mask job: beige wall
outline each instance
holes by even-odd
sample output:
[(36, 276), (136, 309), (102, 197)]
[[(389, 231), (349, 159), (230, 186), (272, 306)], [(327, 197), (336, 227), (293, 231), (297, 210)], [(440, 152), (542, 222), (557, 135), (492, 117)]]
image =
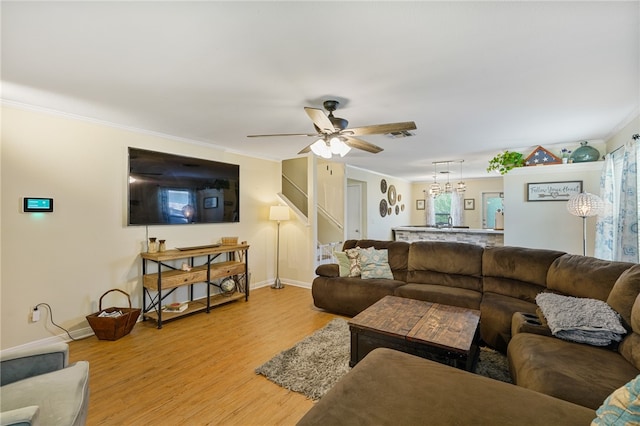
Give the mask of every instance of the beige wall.
[[(62, 331), (52, 327), (43, 318), (37, 323), (28, 323), (30, 307), (42, 302), (52, 305), (55, 322), (78, 333), (87, 330), (86, 315), (97, 311), (97, 300), (110, 288), (121, 288), (130, 294), (134, 306), (141, 307), (141, 262), (139, 256), (147, 236), (145, 227), (126, 226), (127, 184), (127, 147), (131, 146), (239, 164), (241, 189), (241, 222), (233, 224), (150, 226), (148, 235), (166, 239), (168, 248), (217, 242), (223, 236), (236, 236), (251, 243), (249, 265), (253, 285), (268, 284), (275, 274), (275, 224), (268, 220), (269, 205), (277, 204), (275, 196), (280, 189), (280, 165), (276, 162), (261, 160), (224, 152), (202, 145), (182, 142), (66, 117), (4, 106), (2, 110), (1, 183), (1, 349), (8, 348), (60, 335)], [(54, 197), (54, 213), (34, 215), (21, 212), (21, 199), (25, 196)], [(308, 262), (299, 263), (301, 254), (286, 263), (286, 275), (281, 271), (281, 277), (309, 282)], [(308, 238), (304, 226), (292, 223), (283, 226), (284, 241)], [(286, 245), (282, 257), (296, 253), (299, 247)], [(106, 306), (120, 305), (123, 301), (115, 297), (104, 302)]]
[[(558, 250), (574, 254), (583, 254), (582, 236), (583, 226), (582, 218), (571, 215), (566, 209), (567, 201), (549, 201), (527, 202), (527, 183), (543, 182), (583, 181), (583, 191), (599, 194), (599, 182), (603, 161), (593, 162), (518, 168), (510, 171), (504, 178), (505, 208), (505, 245)], [(593, 256), (596, 217), (587, 218), (587, 255)]]
[[(415, 202), (411, 200), (412, 194), (412, 186), (410, 182), (397, 178), (353, 167), (347, 166), (346, 172), (347, 178), (353, 181), (364, 182), (363, 188), (366, 188), (366, 193), (362, 195), (366, 202), (366, 228), (366, 234), (361, 238), (384, 240), (391, 240), (393, 237), (391, 229), (394, 227), (409, 225), (411, 220), (412, 202), (415, 207)], [(395, 213), (395, 206), (392, 206), (393, 210), (392, 214), (382, 217), (380, 213), (380, 203), (382, 199), (388, 199), (388, 193), (382, 193), (380, 183), (382, 179), (385, 179), (388, 187), (392, 185), (396, 188), (396, 197), (401, 199), (395, 203), (400, 206), (405, 205), (404, 211), (401, 208), (398, 214)]]

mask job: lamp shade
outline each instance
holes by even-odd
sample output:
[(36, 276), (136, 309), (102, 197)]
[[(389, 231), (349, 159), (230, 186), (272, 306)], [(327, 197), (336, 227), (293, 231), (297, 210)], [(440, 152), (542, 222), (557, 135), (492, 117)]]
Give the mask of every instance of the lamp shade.
[(271, 206), (270, 208), (270, 212), (269, 219), (275, 221), (279, 221), (288, 220), (289, 218), (289, 207), (287, 206)]
[(595, 216), (603, 212), (604, 207), (604, 203), (600, 197), (590, 193), (582, 192), (584, 193), (577, 194), (570, 197), (567, 203), (567, 210), (573, 215), (581, 217), (588, 217)]

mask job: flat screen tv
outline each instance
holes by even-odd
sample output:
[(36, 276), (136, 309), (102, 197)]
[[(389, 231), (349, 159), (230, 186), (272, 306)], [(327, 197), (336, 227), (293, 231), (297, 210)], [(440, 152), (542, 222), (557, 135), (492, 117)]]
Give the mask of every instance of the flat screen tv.
[(129, 147), (128, 225), (160, 225), (239, 222), (239, 165), (182, 156)]

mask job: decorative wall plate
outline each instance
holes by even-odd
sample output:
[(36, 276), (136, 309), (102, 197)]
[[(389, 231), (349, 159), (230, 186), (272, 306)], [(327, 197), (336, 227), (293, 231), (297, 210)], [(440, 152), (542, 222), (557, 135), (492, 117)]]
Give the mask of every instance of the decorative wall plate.
[(381, 191), (383, 194), (387, 192), (387, 183), (385, 179), (382, 179), (380, 183), (380, 187)]
[(399, 215), (400, 211), (400, 207), (401, 206), (397, 205), (395, 207), (395, 214), (398, 215)]
[(389, 203), (391, 206), (395, 205), (396, 201), (396, 189), (394, 185), (390, 185), (388, 189), (388, 199)]
[(405, 206), (403, 203), (401, 206), (401, 211), (404, 211), (405, 210)]
[(383, 218), (384, 217), (387, 215), (387, 207), (388, 207), (386, 199), (382, 199), (379, 206), (380, 214)]
[(388, 215), (391, 215), (392, 213), (392, 208), (390, 207), (388, 207)]

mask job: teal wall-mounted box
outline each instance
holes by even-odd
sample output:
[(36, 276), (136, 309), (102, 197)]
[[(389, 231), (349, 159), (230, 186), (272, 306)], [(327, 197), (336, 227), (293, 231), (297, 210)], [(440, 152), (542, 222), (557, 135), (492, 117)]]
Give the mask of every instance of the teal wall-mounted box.
[(53, 212), (53, 198), (31, 197), (25, 197), (23, 203), (23, 212)]

